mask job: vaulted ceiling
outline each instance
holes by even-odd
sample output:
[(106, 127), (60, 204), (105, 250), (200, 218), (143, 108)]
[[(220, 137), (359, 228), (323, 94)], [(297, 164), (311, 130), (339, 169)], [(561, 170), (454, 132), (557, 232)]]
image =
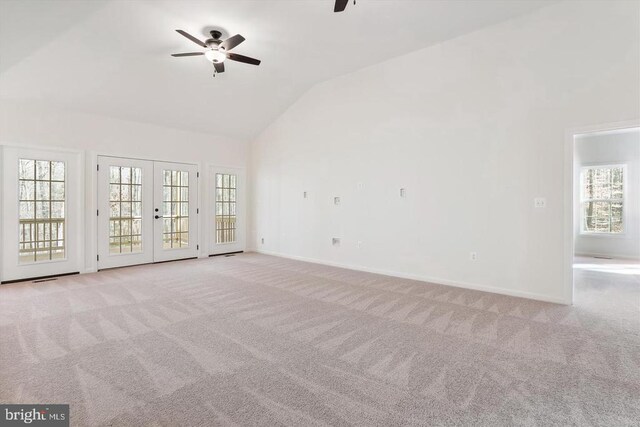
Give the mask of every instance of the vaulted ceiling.
[[(207, 0), (197, 1), (175, 0), (121, 0), (62, 1), (2, 0), (0, 4), (0, 102), (34, 103), (46, 107), (66, 109), (247, 139), (255, 136), (314, 84), (481, 28), (534, 10), (551, 2), (544, 0), (423, 1), (417, 0), (358, 0), (341, 13), (333, 13), (333, 0)], [(199, 47), (177, 34), (174, 29), (182, 29), (205, 40), (207, 31), (214, 28), (222, 30), (224, 38), (240, 32), (247, 40), (233, 51), (263, 60), (259, 67), (228, 61), (225, 73), (212, 78), (213, 67), (201, 57), (171, 58), (170, 53), (197, 51)]]

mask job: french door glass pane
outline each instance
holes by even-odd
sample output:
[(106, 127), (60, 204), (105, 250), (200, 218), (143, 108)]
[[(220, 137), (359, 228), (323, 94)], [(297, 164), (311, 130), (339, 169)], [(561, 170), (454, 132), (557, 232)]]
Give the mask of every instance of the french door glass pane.
[(109, 254), (138, 253), (142, 252), (142, 178), (142, 169), (137, 167), (119, 166), (110, 166), (109, 175), (109, 195), (110, 199), (109, 220)]
[(189, 245), (189, 175), (188, 171), (170, 170), (163, 170), (163, 204), (162, 208), (163, 224), (163, 249), (180, 248), (187, 248)]
[(18, 175), (19, 193), (19, 264), (43, 261), (60, 260), (65, 258), (65, 230), (66, 226), (65, 213), (65, 163), (61, 161), (26, 159), (19, 159), (19, 171)]
[(236, 188), (237, 177), (233, 174), (216, 174), (216, 186), (215, 193), (216, 197), (215, 208), (216, 213), (215, 217), (216, 223), (216, 243), (232, 243), (236, 241)]

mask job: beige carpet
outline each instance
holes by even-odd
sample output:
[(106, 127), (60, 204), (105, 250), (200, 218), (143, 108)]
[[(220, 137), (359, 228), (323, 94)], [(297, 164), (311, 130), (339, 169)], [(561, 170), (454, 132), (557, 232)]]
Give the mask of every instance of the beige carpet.
[[(569, 307), (298, 262), (256, 254), (119, 269), (36, 284), (0, 285), (0, 402), (70, 403), (72, 425), (331, 425), (608, 425), (638, 425), (640, 414), (640, 276), (578, 270), (581, 306)], [(602, 310), (598, 302), (604, 295), (611, 310)], [(617, 297), (621, 308), (612, 303)]]

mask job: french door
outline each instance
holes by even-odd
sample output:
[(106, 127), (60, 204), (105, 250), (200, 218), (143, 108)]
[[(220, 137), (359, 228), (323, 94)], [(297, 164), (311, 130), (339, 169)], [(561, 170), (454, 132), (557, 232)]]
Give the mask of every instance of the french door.
[(3, 281), (16, 280), (69, 273), (80, 272), (81, 252), (80, 233), (82, 229), (81, 194), (82, 175), (81, 170), (81, 157), (78, 153), (62, 152), (50, 150), (4, 147), (2, 163), (2, 202), (3, 206), (2, 251)]
[(98, 157), (98, 263), (99, 268), (108, 268), (153, 262), (153, 170), (153, 162), (121, 158)]
[(159, 162), (100, 156), (98, 162), (98, 269), (197, 257), (197, 166), (178, 163)]
[(184, 164), (161, 162), (154, 162), (154, 262), (194, 257), (198, 255), (197, 212), (197, 166)]
[(211, 166), (209, 172), (211, 199), (209, 223), (213, 225), (211, 229), (209, 253), (213, 255), (234, 252), (243, 251), (245, 247), (244, 206), (244, 185), (245, 177), (244, 170), (240, 169)]

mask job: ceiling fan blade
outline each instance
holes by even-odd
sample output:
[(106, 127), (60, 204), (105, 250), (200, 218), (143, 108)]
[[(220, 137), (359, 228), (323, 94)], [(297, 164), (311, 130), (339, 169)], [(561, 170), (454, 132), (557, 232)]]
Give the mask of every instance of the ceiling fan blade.
[(349, 0), (337, 0), (335, 1), (334, 12), (340, 12), (344, 11), (347, 5)]
[(198, 39), (182, 30), (174, 30), (183, 36), (187, 38), (197, 44), (201, 46), (206, 48), (207, 46), (206, 44)]
[(256, 59), (241, 55), (233, 53), (227, 53), (227, 59), (235, 61), (245, 63), (253, 65), (258, 65), (262, 62), (261, 61)]
[(190, 53), (185, 53), (171, 54), (171, 56), (175, 57), (179, 57), (196, 56), (200, 56), (205, 54), (202, 52), (188, 52)]
[(215, 69), (217, 73), (221, 73), (225, 71), (224, 63), (220, 62), (221, 63), (213, 63)]
[(228, 51), (232, 49), (237, 46), (244, 41), (246, 41), (244, 37), (238, 34), (237, 34), (225, 40), (219, 45), (219, 49), (226, 51)]

